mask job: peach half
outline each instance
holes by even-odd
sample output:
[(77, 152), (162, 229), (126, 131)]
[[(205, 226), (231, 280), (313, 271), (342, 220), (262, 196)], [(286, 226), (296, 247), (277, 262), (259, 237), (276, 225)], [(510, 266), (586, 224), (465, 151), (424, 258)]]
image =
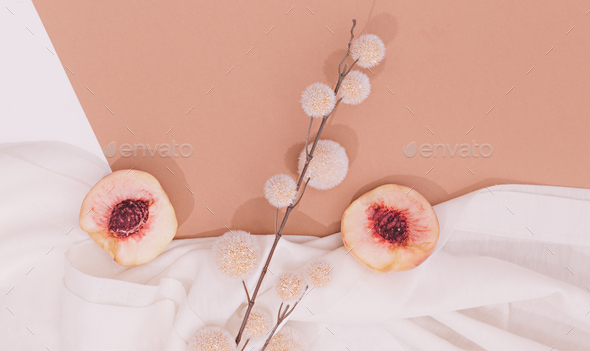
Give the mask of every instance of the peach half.
[(433, 251), (437, 243), (439, 235), (439, 225), (437, 217), (432, 207), (426, 199), (416, 191), (401, 185), (388, 184), (376, 188), (366, 193), (353, 202), (346, 210), (343, 215), (341, 225), (341, 233), (344, 244), (349, 251), (361, 264), (376, 272), (406, 271), (416, 267), (426, 260)]
[(123, 266), (132, 266), (149, 262), (159, 255), (170, 243), (176, 234), (177, 222), (174, 209), (167, 195), (156, 178), (146, 172), (135, 170), (119, 170), (104, 177), (90, 190), (83, 201), (80, 212), (79, 221), (80, 227), (89, 234), (92, 239), (118, 263)]

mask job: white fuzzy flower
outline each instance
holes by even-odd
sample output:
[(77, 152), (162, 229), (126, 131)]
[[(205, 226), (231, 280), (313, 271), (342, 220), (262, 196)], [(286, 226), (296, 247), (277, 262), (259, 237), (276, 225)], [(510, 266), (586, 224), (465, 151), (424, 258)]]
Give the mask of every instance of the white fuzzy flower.
[(277, 174), (268, 179), (264, 187), (264, 193), (265, 197), (272, 206), (279, 208), (283, 208), (292, 204), (297, 194), (297, 184), (291, 176), (284, 174)]
[(304, 347), (300, 333), (296, 330), (292, 328), (285, 326), (277, 333), (273, 336), (266, 349), (268, 351), (302, 351)]
[(243, 335), (247, 338), (259, 337), (267, 333), (270, 327), (272, 320), (270, 314), (265, 310), (261, 308), (254, 307), (251, 311), (243, 333)]
[(303, 109), (308, 116), (318, 118), (322, 117), (331, 111), (335, 107), (336, 97), (332, 88), (325, 84), (321, 83), (314, 83), (306, 88), (303, 92), (301, 101)]
[(326, 286), (332, 279), (332, 267), (326, 261), (322, 260), (312, 261), (306, 268), (305, 271), (305, 276), (307, 281), (313, 286), (319, 288)]
[(229, 332), (218, 327), (205, 327), (198, 330), (190, 341), (188, 345), (187, 351), (236, 351), (236, 345), (234, 339)]
[(352, 105), (356, 105), (360, 103), (366, 99), (370, 95), (371, 87), (369, 77), (365, 74), (357, 70), (353, 70), (346, 75), (342, 82), (338, 92), (338, 96), (342, 98), (342, 102), (348, 104)]
[(361, 67), (366, 68), (370, 68), (379, 64), (385, 56), (385, 45), (379, 37), (373, 34), (364, 34), (352, 42), (351, 49), (353, 59), (358, 60), (357, 64)]
[[(319, 140), (314, 151), (313, 157), (307, 169), (305, 177), (310, 179), (308, 185), (316, 189), (325, 190), (335, 187), (343, 181), (348, 171), (349, 161), (345, 150), (341, 145), (334, 141), (328, 140)], [(303, 149), (299, 157), (298, 170), (300, 175), (306, 162), (306, 153)], [(312, 145), (310, 144), (307, 149), (310, 151)]]
[(259, 249), (256, 237), (247, 232), (239, 230), (232, 230), (217, 238), (212, 248), (215, 261), (220, 271), (230, 277), (242, 279), (248, 276), (257, 265), (259, 254)]
[(303, 278), (299, 274), (293, 273), (284, 273), (279, 277), (279, 281), (276, 287), (276, 291), (279, 297), (284, 301), (290, 301), (295, 300), (302, 296), (305, 288)]

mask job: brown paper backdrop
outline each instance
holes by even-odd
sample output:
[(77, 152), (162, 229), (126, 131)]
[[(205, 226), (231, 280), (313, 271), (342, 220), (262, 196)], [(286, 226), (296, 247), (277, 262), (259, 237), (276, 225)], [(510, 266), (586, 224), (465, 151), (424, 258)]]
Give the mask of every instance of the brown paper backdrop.
[[(373, 93), (359, 106), (341, 105), (325, 130), (324, 137), (338, 141), (346, 148), (351, 162), (349, 174), (341, 185), (327, 192), (309, 189), (285, 229), (288, 234), (326, 235), (339, 231), (341, 214), (353, 199), (378, 185), (393, 182), (413, 187), (435, 204), (485, 186), (502, 183), (528, 183), (590, 188), (589, 98), (590, 5), (584, 2), (488, 1), (282, 1), (96, 1), (35, 0), (36, 7), (103, 149), (111, 142), (135, 144), (190, 143), (194, 152), (189, 158), (109, 157), (113, 170), (132, 167), (152, 173), (160, 180), (176, 208), (180, 225), (177, 237), (221, 235), (227, 227), (261, 233), (273, 232), (274, 210), (263, 198), (262, 188), (267, 178), (279, 172), (296, 176), (296, 158), (303, 146), (308, 122), (299, 105), (301, 90), (317, 80), (333, 85), (337, 77), (336, 66), (345, 52), (352, 17), (358, 20), (357, 33), (376, 33), (386, 42), (387, 58), (369, 73)], [(410, 142), (456, 144), (473, 142), (493, 145), (493, 154), (490, 158), (404, 157), (402, 148)]]

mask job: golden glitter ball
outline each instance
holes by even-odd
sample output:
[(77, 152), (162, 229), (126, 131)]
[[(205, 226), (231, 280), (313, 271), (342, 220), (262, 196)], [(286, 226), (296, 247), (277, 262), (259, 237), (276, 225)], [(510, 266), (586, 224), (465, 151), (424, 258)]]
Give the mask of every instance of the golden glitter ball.
[(370, 95), (371, 87), (369, 77), (365, 74), (357, 70), (353, 70), (346, 75), (341, 84), (338, 94), (342, 99), (342, 102), (351, 105), (356, 105), (360, 103), (366, 99)]
[(302, 351), (304, 347), (301, 336), (298, 331), (292, 328), (285, 326), (277, 333), (272, 337), (265, 351)]
[(313, 286), (319, 288), (323, 287), (330, 283), (332, 279), (332, 268), (325, 260), (320, 260), (311, 262), (306, 268), (305, 271), (305, 275), (308, 282)]
[(254, 307), (251, 311), (243, 333), (246, 338), (258, 337), (266, 334), (270, 327), (272, 320), (270, 314), (265, 310), (261, 308)]
[(370, 68), (379, 64), (385, 56), (386, 49), (384, 44), (380, 38), (373, 34), (364, 34), (352, 41), (351, 50), (352, 56), (354, 60), (358, 60), (357, 64), (361, 67), (366, 68)]
[(212, 248), (214, 259), (217, 266), (221, 272), (230, 277), (238, 279), (242, 279), (248, 276), (253, 270), (257, 266), (259, 254), (259, 249), (256, 237), (247, 232), (240, 230), (232, 230), (217, 238)]
[[(319, 190), (328, 190), (340, 184), (345, 178), (348, 171), (349, 161), (345, 150), (338, 142), (323, 139), (318, 141), (314, 153), (313, 157), (307, 169), (305, 177), (310, 179), (308, 185)], [(298, 170), (300, 175), (306, 162), (306, 153), (304, 148), (299, 155)], [(311, 150), (312, 145), (310, 143), (307, 150)]]
[(301, 100), (303, 110), (309, 117), (320, 118), (329, 113), (335, 107), (336, 97), (332, 88), (323, 83), (315, 83), (307, 87), (303, 92)]
[(299, 274), (295, 273), (284, 273), (279, 277), (279, 281), (276, 287), (276, 291), (279, 297), (284, 301), (290, 301), (295, 300), (302, 296), (304, 289), (304, 280)]
[(198, 330), (188, 344), (187, 351), (234, 351), (237, 349), (234, 339), (231, 334), (227, 331), (218, 327), (205, 327)]

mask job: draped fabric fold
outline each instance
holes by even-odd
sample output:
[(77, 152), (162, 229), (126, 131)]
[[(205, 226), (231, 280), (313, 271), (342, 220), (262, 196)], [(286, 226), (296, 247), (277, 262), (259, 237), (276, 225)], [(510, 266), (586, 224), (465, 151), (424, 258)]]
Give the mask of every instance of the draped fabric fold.
[[(450, 350), (590, 350), (590, 190), (528, 185), (503, 185), (483, 189), (435, 206), (441, 226), (441, 236), (434, 254), (420, 266), (408, 272), (379, 274), (367, 270), (343, 247), (339, 232), (324, 238), (301, 236), (286, 236), (281, 240), (256, 304), (275, 315), (281, 302), (273, 290), (276, 279), (283, 272), (301, 270), (311, 259), (322, 258), (333, 266), (333, 280), (328, 286), (310, 290), (286, 323), (302, 332), (308, 350)], [(26, 326), (37, 332), (51, 350), (184, 350), (195, 330), (206, 325), (223, 326), (235, 334), (240, 325), (246, 298), (242, 283), (222, 276), (215, 267), (210, 250), (215, 238), (176, 240), (154, 261), (135, 267), (120, 267), (80, 230), (77, 224), (79, 205), (89, 188), (108, 171), (108, 166), (99, 164), (90, 156), (64, 145), (36, 144), (0, 148), (0, 208), (11, 215), (2, 217), (0, 240), (2, 249), (1, 289), (15, 289), (0, 299), (13, 314), (0, 322), (2, 329), (9, 330), (8, 345), (14, 348), (37, 346), (22, 330)], [(270, 248), (274, 236), (258, 235), (264, 257)], [(260, 268), (245, 282), (253, 290)], [(260, 346), (263, 340), (253, 339), (248, 348)], [(25, 275), (31, 265), (37, 268)]]

